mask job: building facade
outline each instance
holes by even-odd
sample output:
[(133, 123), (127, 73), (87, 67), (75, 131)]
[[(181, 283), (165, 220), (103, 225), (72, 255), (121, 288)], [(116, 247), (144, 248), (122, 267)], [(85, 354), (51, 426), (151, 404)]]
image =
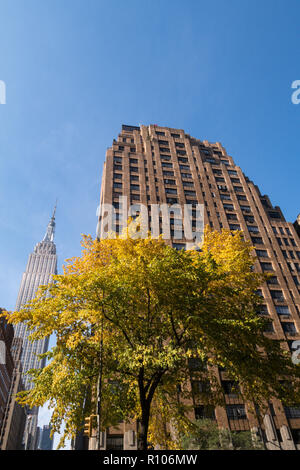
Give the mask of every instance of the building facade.
[[(5, 413), (13, 378), (14, 362), (11, 353), (11, 347), (14, 335), (14, 331), (12, 325), (8, 324), (4, 318), (0, 318), (0, 345), (1, 349), (0, 372), (0, 431), (2, 430), (5, 424)], [(0, 308), (0, 314), (2, 311)]]
[[(111, 204), (116, 212), (115, 219), (116, 231), (119, 231), (121, 215), (124, 205), (142, 204), (148, 209), (149, 229), (154, 221), (151, 212), (153, 204), (181, 205), (190, 204), (195, 208), (199, 203), (204, 209), (204, 222), (216, 230), (226, 229), (243, 231), (246, 239), (250, 240), (255, 248), (257, 259), (254, 266), (255, 271), (272, 273), (273, 277), (262, 286), (260, 293), (264, 300), (261, 313), (273, 320), (266, 334), (275, 339), (282, 339), (292, 355), (297, 349), (296, 340), (300, 340), (300, 299), (299, 295), (300, 277), (300, 241), (294, 225), (286, 221), (279, 207), (273, 206), (268, 196), (261, 194), (259, 188), (247, 177), (220, 143), (211, 143), (191, 137), (183, 130), (157, 126), (133, 126), (123, 125), (119, 136), (107, 150), (102, 179), (97, 235), (101, 238), (111, 229), (107, 220), (108, 208)], [(213, 414), (219, 425), (235, 431), (250, 430), (257, 433), (268, 449), (300, 449), (300, 406), (284, 408), (276, 399), (270, 404), (269, 411), (259, 424), (247, 411), (247, 404), (241, 402), (230, 390), (230, 383), (226, 379), (226, 372), (220, 370), (217, 377), (223, 386), (227, 408), (216, 407)], [(108, 430), (103, 437), (103, 448), (136, 448), (135, 426), (122, 424), (118, 429)], [(183, 235), (181, 239), (175, 238), (176, 229), (172, 215), (170, 221), (170, 238), (165, 241), (178, 249), (189, 249), (192, 243)], [(195, 406), (195, 419), (205, 415), (205, 408), (201, 406)], [(196, 220), (191, 224), (196, 227)]]
[(41, 431), (40, 440), (38, 448), (40, 450), (52, 450), (53, 448), (53, 440), (50, 436), (51, 432), (51, 426), (49, 425), (44, 425), (42, 430)]
[(6, 405), (0, 439), (0, 446), (1, 450), (23, 450), (23, 436), (26, 419), (26, 409), (16, 402), (16, 394), (24, 389), (22, 381), (22, 368), (21, 364), (22, 342), (22, 338), (14, 338), (10, 350), (11, 355), (14, 363), (14, 367), (12, 377), (9, 395)]
[[(30, 254), (26, 268), (22, 278), (16, 305), (16, 310), (18, 310), (26, 303), (34, 298), (38, 288), (41, 285), (47, 285), (51, 280), (53, 275), (57, 274), (57, 263), (56, 246), (54, 242), (55, 226), (55, 209), (48, 225), (46, 233), (42, 241), (35, 246), (33, 253)], [(15, 336), (23, 340), (23, 345), (21, 358), (24, 389), (27, 390), (31, 389), (33, 385), (29, 376), (25, 374), (32, 368), (36, 369), (45, 367), (45, 359), (39, 359), (38, 355), (44, 353), (48, 350), (49, 338), (43, 339), (32, 342), (28, 339), (30, 332), (27, 328), (25, 323), (21, 323), (15, 326)], [(28, 416), (26, 423), (24, 437), (24, 449), (35, 449), (37, 445), (37, 438), (36, 434), (37, 430), (38, 412), (38, 408), (28, 411)]]

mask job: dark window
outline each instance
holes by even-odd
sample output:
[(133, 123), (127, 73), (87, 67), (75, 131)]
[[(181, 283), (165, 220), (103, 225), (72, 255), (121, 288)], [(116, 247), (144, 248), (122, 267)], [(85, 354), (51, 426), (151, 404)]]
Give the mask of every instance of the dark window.
[(167, 168), (172, 168), (173, 167), (172, 163), (162, 162), (162, 167)]
[(234, 381), (230, 381), (226, 380), (221, 382), (223, 387), (224, 393), (229, 395), (232, 397), (237, 397), (238, 395), (239, 390), (238, 383)]
[(254, 244), (259, 244), (257, 245), (262, 244), (263, 244), (263, 241), (261, 237), (251, 237), (252, 243)]
[(123, 435), (115, 435), (109, 436), (108, 434), (106, 441), (106, 449), (109, 450), (123, 450)]
[(273, 277), (267, 280), (267, 284), (270, 285), (278, 285), (278, 280), (276, 276), (273, 276)]
[(249, 232), (253, 232), (258, 233), (259, 231), (258, 227), (256, 226), (248, 226), (247, 224), (247, 230), (248, 228)]
[(270, 321), (266, 323), (265, 327), (264, 332), (268, 333), (272, 333), (274, 332), (273, 323)]
[(195, 419), (210, 419), (214, 420), (215, 419), (215, 415), (214, 408), (210, 406), (206, 406), (202, 405), (202, 406), (197, 407), (194, 409), (195, 413)]
[(240, 200), (246, 201), (247, 199), (245, 195), (237, 195), (237, 199)]
[(179, 134), (171, 133), (171, 136), (174, 138), (180, 138), (180, 135)]
[(291, 335), (295, 335), (297, 332), (296, 327), (295, 329), (295, 324), (292, 322), (284, 322), (286, 323), (282, 323), (282, 327), (284, 332)]
[(113, 184), (113, 188), (122, 188), (122, 183), (114, 182)]
[(171, 160), (171, 156), (169, 155), (167, 155), (161, 154), (160, 157), (162, 160)]
[(247, 419), (247, 417), (244, 405), (227, 405), (226, 408), (228, 419), (233, 420), (243, 419)]
[(285, 413), (287, 418), (291, 419), (295, 419), (300, 418), (300, 407), (295, 407), (297, 406), (292, 407), (290, 406), (286, 406), (284, 407)]
[(165, 191), (167, 194), (177, 194), (177, 189), (170, 188), (166, 188)]
[(259, 257), (267, 258), (269, 257), (268, 254), (267, 250), (256, 250), (256, 255)]
[(287, 306), (275, 306), (276, 312), (280, 315), (290, 315), (289, 307)]
[(140, 186), (137, 184), (131, 184), (130, 187), (131, 190), (139, 191), (140, 190)]
[(224, 203), (223, 205), (224, 209), (233, 211), (234, 210), (234, 206), (232, 204)]
[(261, 265), (262, 271), (264, 272), (273, 271), (273, 267), (271, 263), (265, 263), (264, 262), (260, 263)]
[(165, 132), (160, 131), (156, 131), (156, 134), (159, 136), (165, 136)]
[(284, 299), (283, 294), (281, 290), (271, 290), (271, 297), (276, 300), (281, 300), (283, 301)]
[(268, 309), (267, 305), (262, 304), (262, 306), (261, 304), (258, 308), (258, 314), (263, 315), (269, 315)]

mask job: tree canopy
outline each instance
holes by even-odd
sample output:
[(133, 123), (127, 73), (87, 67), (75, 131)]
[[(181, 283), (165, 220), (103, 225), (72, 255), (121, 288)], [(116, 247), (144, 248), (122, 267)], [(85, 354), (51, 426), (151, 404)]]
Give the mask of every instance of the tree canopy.
[(41, 406), (48, 402), (53, 410), (51, 421), (53, 432), (59, 432), (63, 420), (65, 424), (64, 438), (74, 436), (82, 425), (84, 417), (95, 412), (95, 400), (101, 359), (101, 429), (122, 421), (136, 420), (140, 423), (139, 448), (145, 448), (149, 442), (170, 448), (180, 446), (179, 434), (190, 429), (193, 406), (190, 380), (192, 371), (191, 364), (197, 357), (205, 366), (203, 371), (196, 372), (199, 378), (207, 382), (209, 391), (200, 393), (201, 403), (224, 404), (222, 389), (216, 375), (216, 366), (225, 367), (229, 377), (239, 383), (239, 392), (245, 400), (262, 405), (273, 397), (294, 403), (300, 402), (299, 366), (293, 364), (290, 357), (278, 341), (270, 339), (264, 332), (267, 322), (258, 312), (261, 300), (256, 291), (266, 279), (266, 275), (253, 271), (253, 249), (240, 233), (224, 230), (220, 233), (206, 229), (202, 251), (177, 251), (169, 246), (161, 239), (129, 237), (128, 233), (115, 239), (96, 240), (84, 235), (82, 256), (68, 260), (62, 275), (55, 275), (50, 285), (40, 287), (35, 299), (7, 317), (10, 323), (26, 322), (33, 340), (56, 334), (56, 345), (44, 355), (48, 361), (44, 369), (30, 371), (35, 388), (20, 393), (19, 402), (31, 406)]

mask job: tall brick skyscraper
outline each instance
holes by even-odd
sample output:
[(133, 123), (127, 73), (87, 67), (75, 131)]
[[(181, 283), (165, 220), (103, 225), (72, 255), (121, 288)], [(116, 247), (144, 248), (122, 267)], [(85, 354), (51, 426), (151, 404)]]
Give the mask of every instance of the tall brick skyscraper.
[[(264, 300), (261, 313), (273, 320), (266, 334), (275, 339), (282, 339), (292, 354), (297, 345), (294, 340), (300, 340), (300, 300), (299, 291), (300, 269), (300, 241), (293, 224), (286, 221), (279, 207), (273, 206), (268, 196), (261, 194), (257, 186), (242, 172), (220, 143), (211, 143), (193, 138), (181, 129), (172, 129), (153, 125), (140, 127), (124, 125), (117, 139), (107, 151), (102, 180), (98, 236), (104, 236), (104, 204), (112, 204), (117, 211), (116, 222), (118, 227), (120, 215), (119, 196), (128, 196), (128, 205), (142, 203), (150, 210), (150, 204), (203, 204), (205, 224), (209, 224), (215, 231), (224, 228), (243, 231), (246, 239), (250, 240), (255, 248), (257, 259), (254, 265), (254, 270), (270, 272), (274, 275), (261, 289), (260, 293)], [(251, 429), (261, 433), (266, 445), (270, 449), (300, 449), (300, 404), (284, 408), (276, 399), (270, 405), (268, 414), (262, 417), (261, 430), (243, 402), (231, 392), (231, 382), (226, 379), (226, 372), (219, 370), (219, 379), (223, 385), (227, 408), (216, 407), (214, 415), (220, 425), (239, 431)], [(111, 447), (117, 446), (130, 448), (128, 430), (120, 428), (117, 435), (108, 436)], [(186, 239), (174, 240), (174, 219), (171, 218), (171, 236), (169, 242), (178, 249), (186, 247)], [(205, 416), (205, 408), (198, 403), (195, 407), (195, 417)]]

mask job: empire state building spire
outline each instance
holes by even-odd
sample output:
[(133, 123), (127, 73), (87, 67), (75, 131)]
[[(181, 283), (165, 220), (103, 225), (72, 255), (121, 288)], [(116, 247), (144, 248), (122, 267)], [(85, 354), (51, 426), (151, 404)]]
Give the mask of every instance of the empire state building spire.
[(42, 241), (45, 242), (52, 242), (54, 241), (55, 227), (55, 216), (57, 204), (57, 201), (54, 208), (53, 214), (48, 224), (46, 233)]

